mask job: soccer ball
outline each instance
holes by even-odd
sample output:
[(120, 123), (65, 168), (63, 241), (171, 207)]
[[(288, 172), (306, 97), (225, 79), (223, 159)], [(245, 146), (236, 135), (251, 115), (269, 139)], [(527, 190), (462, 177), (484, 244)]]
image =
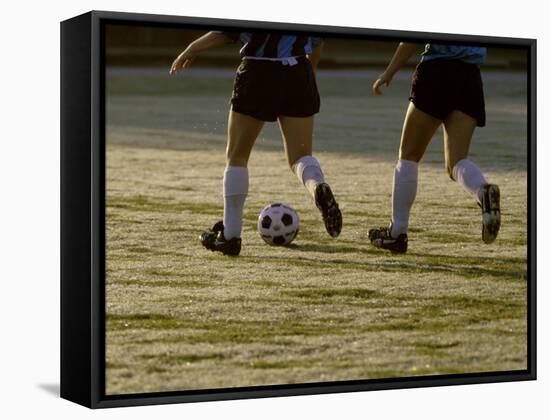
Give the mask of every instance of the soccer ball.
[(275, 246), (282, 246), (289, 245), (294, 239), (298, 233), (299, 227), (299, 218), (296, 212), (290, 207), (281, 203), (274, 203), (265, 207), (261, 212), (258, 219), (258, 230), (261, 237), (267, 244)]

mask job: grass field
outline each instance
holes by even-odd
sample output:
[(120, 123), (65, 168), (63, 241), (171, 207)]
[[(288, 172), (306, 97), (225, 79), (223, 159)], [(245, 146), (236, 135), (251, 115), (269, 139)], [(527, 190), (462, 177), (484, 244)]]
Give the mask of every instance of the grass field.
[[(373, 98), (369, 87), (377, 71), (329, 71), (318, 74), (323, 108), (316, 121), (315, 150), (344, 213), (344, 229), (338, 240), (328, 238), (314, 204), (286, 164), (276, 124), (266, 125), (250, 160), (250, 194), (246, 204), (242, 254), (234, 259), (204, 251), (197, 239), (200, 232), (222, 217), (221, 181), (223, 174), (227, 108), (232, 85), (232, 71), (193, 70), (187, 78), (169, 79), (165, 70), (110, 70), (107, 79), (107, 394), (111, 394), (407, 376), (526, 369), (527, 196), (526, 153), (526, 75), (519, 73), (485, 73), (488, 126), (475, 132), (470, 157), (481, 165), (490, 181), (500, 184), (503, 210), (501, 235), (493, 245), (484, 245), (480, 238), (480, 212), (470, 196), (448, 178), (443, 165), (441, 133), (434, 139), (421, 165), (419, 191), (412, 213), (408, 254), (395, 257), (372, 248), (366, 241), (367, 228), (387, 224), (390, 216), (391, 180), (408, 93), (410, 73), (401, 74), (382, 98)], [(296, 208), (302, 223), (297, 240), (289, 248), (272, 248), (263, 243), (255, 228), (257, 216), (266, 203), (282, 201)]]

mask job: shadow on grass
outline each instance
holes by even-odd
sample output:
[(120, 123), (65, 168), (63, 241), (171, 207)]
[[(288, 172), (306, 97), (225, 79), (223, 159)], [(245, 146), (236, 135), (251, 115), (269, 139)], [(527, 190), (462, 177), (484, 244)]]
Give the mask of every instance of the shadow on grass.
[(410, 257), (424, 258), (428, 257), (432, 258), (449, 259), (453, 260), (456, 263), (463, 262), (461, 263), (482, 264), (498, 264), (502, 265), (507, 264), (516, 264), (527, 263), (526, 258), (520, 257), (496, 257), (484, 256), (480, 257), (466, 256), (452, 256), (441, 254), (432, 254), (410, 253), (410, 252), (406, 254)]
[[(304, 257), (292, 258), (280, 256), (270, 256), (266, 255), (256, 256), (241, 256), (240, 259), (261, 264), (266, 261), (293, 266), (313, 268), (336, 268), (366, 271), (416, 273), (440, 273), (453, 274), (471, 278), (476, 278), (482, 276), (487, 276), (511, 280), (526, 279), (527, 271), (516, 265), (525, 261), (520, 258), (511, 258), (459, 257), (439, 255), (432, 255), (410, 254), (401, 257), (407, 261), (398, 261), (399, 257), (391, 256), (387, 262), (377, 261), (351, 261), (337, 258), (317, 259)], [(303, 245), (301, 249), (296, 244), (296, 249), (304, 250), (311, 250), (317, 247), (321, 252), (334, 253), (345, 253), (350, 251), (337, 247), (318, 245)], [(372, 255), (377, 254), (383, 255), (382, 252), (349, 248), (355, 253), (368, 254)]]
[(306, 252), (319, 252), (332, 254), (337, 253), (355, 253), (359, 252), (372, 253), (367, 250), (363, 250), (359, 248), (355, 247), (336, 245), (314, 244), (291, 244), (286, 247), (295, 251)]

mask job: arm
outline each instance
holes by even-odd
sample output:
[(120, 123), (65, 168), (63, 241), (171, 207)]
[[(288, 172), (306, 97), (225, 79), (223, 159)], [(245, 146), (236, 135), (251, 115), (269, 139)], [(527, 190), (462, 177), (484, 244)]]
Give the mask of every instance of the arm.
[(316, 73), (317, 67), (319, 62), (323, 44), (321, 43), (312, 49), (312, 53), (306, 57), (310, 60), (314, 73)]
[(372, 88), (375, 95), (381, 95), (380, 87), (384, 85), (389, 86), (395, 74), (419, 49), (419, 44), (407, 43), (401, 42), (397, 48), (389, 64), (386, 69), (373, 84)]
[(175, 59), (171, 66), (170, 73), (172, 75), (179, 73), (181, 70), (189, 68), (195, 57), (200, 53), (208, 49), (228, 44), (234, 41), (228, 36), (219, 32), (209, 32), (188, 45), (186, 49)]

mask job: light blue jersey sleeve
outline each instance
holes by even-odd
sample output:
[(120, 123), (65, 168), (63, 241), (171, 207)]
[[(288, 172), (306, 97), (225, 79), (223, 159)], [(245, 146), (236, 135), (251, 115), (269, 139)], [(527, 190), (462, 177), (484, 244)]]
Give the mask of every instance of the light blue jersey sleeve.
[(422, 54), (422, 61), (427, 61), (443, 59), (448, 60), (454, 59), (473, 64), (482, 64), (486, 61), (487, 49), (484, 47), (465, 46), (457, 45), (427, 44), (426, 45), (425, 50)]

